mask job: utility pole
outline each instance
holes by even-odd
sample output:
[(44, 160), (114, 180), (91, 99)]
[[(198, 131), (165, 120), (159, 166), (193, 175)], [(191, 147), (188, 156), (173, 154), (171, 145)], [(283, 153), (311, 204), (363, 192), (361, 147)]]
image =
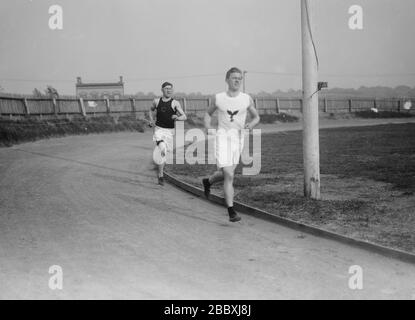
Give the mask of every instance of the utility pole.
[(246, 75), (247, 71), (245, 69), (243, 72), (243, 91), (245, 94), (246, 90), (246, 82), (245, 78), (246, 80)]
[(302, 45), (302, 71), (303, 93), (303, 153), (304, 175), (304, 196), (313, 199), (320, 199), (320, 175), (319, 152), (319, 125), (318, 102), (318, 72), (317, 59), (312, 36), (314, 30), (312, 18), (312, 12), (310, 3), (315, 1), (301, 0), (301, 23)]

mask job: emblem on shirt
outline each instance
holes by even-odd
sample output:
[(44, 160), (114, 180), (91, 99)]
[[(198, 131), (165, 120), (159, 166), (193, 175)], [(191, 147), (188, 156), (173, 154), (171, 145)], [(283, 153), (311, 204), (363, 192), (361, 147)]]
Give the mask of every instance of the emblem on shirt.
[(233, 116), (234, 117), (239, 111), (239, 110), (233, 112), (229, 110), (227, 110), (227, 114), (228, 113), (230, 117), (230, 121), (233, 122), (234, 120)]

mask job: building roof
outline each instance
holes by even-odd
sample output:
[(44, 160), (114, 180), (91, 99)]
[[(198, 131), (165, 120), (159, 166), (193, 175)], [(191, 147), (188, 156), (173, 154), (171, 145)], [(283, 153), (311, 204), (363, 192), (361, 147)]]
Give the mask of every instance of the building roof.
[(77, 89), (79, 87), (115, 87), (113, 86), (123, 87), (124, 84), (122, 83), (84, 83), (80, 84), (76, 84)]
[(97, 87), (123, 87), (124, 85), (123, 78), (124, 77), (120, 76), (120, 81), (116, 82), (108, 83), (83, 83), (81, 77), (77, 77), (76, 88), (80, 88)]

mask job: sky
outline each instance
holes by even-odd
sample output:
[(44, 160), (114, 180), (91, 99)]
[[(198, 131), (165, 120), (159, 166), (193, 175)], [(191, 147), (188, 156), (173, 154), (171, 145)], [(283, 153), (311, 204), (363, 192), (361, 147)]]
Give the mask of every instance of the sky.
[[(125, 83), (125, 93), (152, 92), (158, 93), (162, 81), (171, 81), (179, 92), (198, 92), (209, 94), (225, 90), (224, 74), (231, 67), (236, 66), (246, 71), (246, 91), (251, 93), (302, 88), (300, 0), (0, 0), (0, 85), (4, 92), (31, 93), (35, 87), (43, 89), (48, 85), (54, 86), (60, 94), (74, 95), (76, 78), (81, 75), (83, 82), (115, 82), (123, 75)], [(356, 88), (363, 86), (415, 86), (415, 46), (414, 35), (415, 0), (310, 0), (310, 7), (314, 38), (319, 60), (319, 81), (328, 81), (329, 87)], [(363, 30), (349, 29), (349, 7), (359, 4), (363, 10)], [(63, 8), (63, 30), (49, 29), (49, 8), (54, 4)]]

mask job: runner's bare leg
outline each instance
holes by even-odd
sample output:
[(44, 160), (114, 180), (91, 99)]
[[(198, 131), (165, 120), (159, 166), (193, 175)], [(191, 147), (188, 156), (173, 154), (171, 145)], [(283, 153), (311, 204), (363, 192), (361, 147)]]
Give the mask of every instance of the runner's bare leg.
[(232, 165), (234, 166), (225, 167), (223, 168), (224, 184), (224, 189), (225, 201), (228, 207), (233, 207), (234, 189), (233, 183), (234, 181), (234, 173), (236, 166), (237, 165)]

